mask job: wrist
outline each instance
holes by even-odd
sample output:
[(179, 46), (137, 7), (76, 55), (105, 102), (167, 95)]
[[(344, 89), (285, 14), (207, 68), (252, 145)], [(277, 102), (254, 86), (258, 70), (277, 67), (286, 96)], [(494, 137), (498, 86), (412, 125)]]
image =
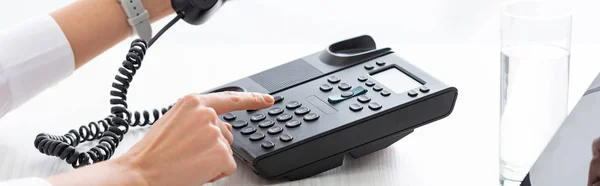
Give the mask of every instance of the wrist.
[(151, 22), (154, 22), (161, 19), (174, 13), (174, 11), (171, 4), (171, 0), (141, 0), (141, 1), (145, 8), (149, 13), (150, 14), (150, 18), (149, 18)]
[(113, 165), (115, 170), (118, 170), (122, 172), (125, 178), (126, 179), (130, 181), (127, 185), (144, 186), (150, 186), (148, 179), (149, 178), (146, 178), (142, 172), (142, 170), (139, 165), (135, 159), (126, 155), (119, 157), (112, 160), (110, 160)]
[(118, 158), (101, 162), (76, 169), (73, 171), (49, 177), (45, 180), (52, 185), (69, 186), (84, 185), (93, 186), (112, 185), (135, 186), (149, 186), (149, 183), (146, 178), (142, 177), (139, 170), (130, 162), (126, 159)]

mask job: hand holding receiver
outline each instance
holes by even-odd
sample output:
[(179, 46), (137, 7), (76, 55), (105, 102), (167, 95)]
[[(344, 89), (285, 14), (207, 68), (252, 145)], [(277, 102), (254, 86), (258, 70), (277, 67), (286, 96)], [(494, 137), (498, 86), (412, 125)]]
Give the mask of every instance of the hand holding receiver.
[(220, 9), (223, 4), (224, 4), (225, 0), (171, 0), (172, 8), (173, 6), (174, 11), (180, 14), (184, 15), (182, 19), (188, 23), (194, 25), (199, 25), (204, 23), (215, 13)]

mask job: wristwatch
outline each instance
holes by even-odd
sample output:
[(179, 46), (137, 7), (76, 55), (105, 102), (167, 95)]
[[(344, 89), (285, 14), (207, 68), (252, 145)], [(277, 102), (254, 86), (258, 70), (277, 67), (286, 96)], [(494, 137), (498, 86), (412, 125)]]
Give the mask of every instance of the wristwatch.
[(152, 31), (151, 24), (149, 20), (149, 14), (142, 4), (141, 0), (117, 0), (121, 5), (123, 9), (127, 16), (127, 20), (129, 24), (133, 28), (133, 33), (139, 36), (139, 37), (147, 42), (151, 41), (152, 35)]

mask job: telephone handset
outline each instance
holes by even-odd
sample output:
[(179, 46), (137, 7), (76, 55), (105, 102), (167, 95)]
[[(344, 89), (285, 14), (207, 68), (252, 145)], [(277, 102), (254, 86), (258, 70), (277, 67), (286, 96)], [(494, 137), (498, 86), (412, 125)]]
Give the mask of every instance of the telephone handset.
[[(149, 41), (145, 41), (141, 39), (135, 39), (131, 44), (131, 46), (122, 65), (118, 70), (119, 74), (114, 77), (116, 81), (112, 85), (113, 89), (109, 94), (115, 98), (110, 99), (111, 109), (111, 114), (102, 120), (91, 122), (89, 124), (80, 126), (78, 130), (73, 129), (62, 135), (55, 135), (43, 133), (37, 135), (34, 141), (35, 147), (42, 153), (51, 156), (59, 157), (76, 168), (103, 161), (110, 159), (130, 127), (143, 126), (151, 125), (170, 109), (172, 105), (165, 108), (132, 112), (128, 109), (127, 98), (127, 91), (137, 70), (141, 67), (144, 56), (147, 51), (162, 34), (178, 21), (182, 19), (188, 23), (194, 25), (199, 25), (204, 23), (223, 5), (226, 0), (171, 0), (172, 7), (178, 15), (165, 26)], [(81, 142), (99, 140), (99, 143), (88, 151), (82, 152), (75, 149)]]

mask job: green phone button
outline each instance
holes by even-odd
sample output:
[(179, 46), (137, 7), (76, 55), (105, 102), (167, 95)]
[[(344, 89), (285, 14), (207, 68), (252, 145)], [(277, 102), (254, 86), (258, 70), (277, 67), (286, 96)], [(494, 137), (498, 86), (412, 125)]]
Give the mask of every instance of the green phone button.
[(329, 103), (334, 104), (338, 103), (343, 101), (360, 95), (364, 94), (369, 91), (368, 90), (361, 86), (357, 86), (357, 87), (348, 92), (345, 92), (340, 95), (332, 96), (329, 97), (328, 100)]

